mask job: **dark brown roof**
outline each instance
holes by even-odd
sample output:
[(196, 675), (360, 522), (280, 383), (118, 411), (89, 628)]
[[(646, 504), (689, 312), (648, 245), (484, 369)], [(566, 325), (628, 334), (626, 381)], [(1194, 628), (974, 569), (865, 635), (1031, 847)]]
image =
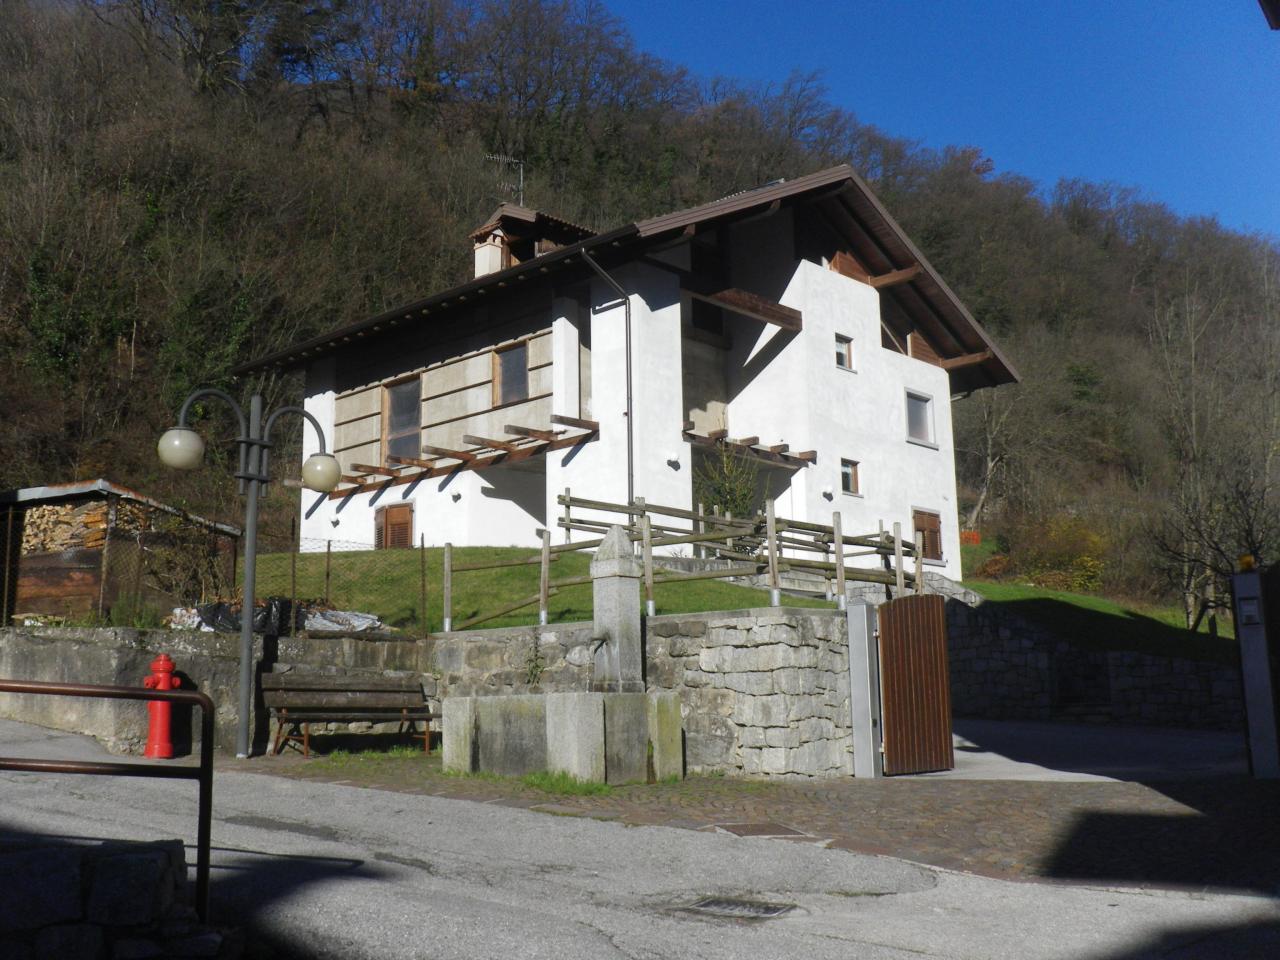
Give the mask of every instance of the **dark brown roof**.
[(1280, 29), (1280, 0), (1258, 0), (1271, 29)]
[(499, 272), (489, 274), (427, 298), (341, 328), (233, 368), (236, 375), (268, 368), (292, 368), (350, 343), (434, 319), (535, 278), (585, 273), (587, 268), (580, 254), (586, 250), (608, 267), (632, 260), (689, 228), (730, 221), (776, 204), (808, 204), (875, 275), (919, 266), (915, 278), (885, 291), (928, 335), (943, 359), (986, 354), (982, 361), (951, 371), (952, 389), (959, 391), (1016, 382), (1019, 376), (995, 344), (880, 203), (863, 180), (846, 164), (824, 171), (738, 193), (707, 204), (651, 218), (582, 240)]

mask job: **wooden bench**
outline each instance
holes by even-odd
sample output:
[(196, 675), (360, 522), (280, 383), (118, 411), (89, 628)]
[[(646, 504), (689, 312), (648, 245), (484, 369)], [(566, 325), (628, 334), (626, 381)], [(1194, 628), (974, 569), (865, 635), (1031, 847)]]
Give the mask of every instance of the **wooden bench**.
[[(406, 733), (412, 738), (423, 738), (425, 753), (430, 751), (430, 720), (439, 718), (441, 714), (431, 712), (419, 680), (412, 677), (398, 677), (285, 673), (264, 673), (261, 678), (265, 704), (276, 715), (277, 728), (272, 755), (278, 754), (288, 742), (301, 741), (304, 756), (309, 757), (310, 722), (399, 722), (401, 734)], [(414, 727), (419, 720), (423, 725), (421, 734)]]

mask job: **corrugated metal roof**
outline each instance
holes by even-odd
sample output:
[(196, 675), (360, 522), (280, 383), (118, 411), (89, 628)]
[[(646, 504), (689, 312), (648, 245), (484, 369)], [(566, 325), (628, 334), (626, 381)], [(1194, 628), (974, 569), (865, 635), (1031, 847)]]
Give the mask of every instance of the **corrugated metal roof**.
[(89, 480), (0, 491), (0, 505), (21, 503), (32, 504), (95, 494), (116, 496), (149, 506), (175, 516), (181, 516), (198, 524), (239, 538), (243, 531), (238, 527), (206, 519), (158, 501), (130, 489), (103, 479)]

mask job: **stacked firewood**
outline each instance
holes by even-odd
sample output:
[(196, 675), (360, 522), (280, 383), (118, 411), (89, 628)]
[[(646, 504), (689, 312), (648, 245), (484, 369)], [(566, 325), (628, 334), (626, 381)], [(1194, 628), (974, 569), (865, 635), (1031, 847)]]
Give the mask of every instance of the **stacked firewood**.
[(26, 510), (23, 519), (22, 554), (27, 555), (79, 548), (100, 549), (105, 545), (108, 529), (108, 506), (103, 500), (78, 504), (45, 504), (33, 506)]

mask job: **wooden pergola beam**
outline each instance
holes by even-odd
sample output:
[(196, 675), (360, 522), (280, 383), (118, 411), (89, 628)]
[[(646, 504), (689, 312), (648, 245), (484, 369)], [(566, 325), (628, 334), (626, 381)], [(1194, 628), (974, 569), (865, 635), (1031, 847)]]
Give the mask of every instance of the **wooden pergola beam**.
[(422, 445), (423, 452), (436, 457), (453, 459), (465, 462), (469, 462), (475, 460), (477, 456), (476, 452), (472, 451), (461, 451), (429, 445)]
[(524, 426), (507, 424), (503, 428), (505, 433), (514, 436), (524, 437), (546, 441), (553, 441), (564, 432), (538, 429)]
[(354, 471), (358, 471), (363, 473), (391, 477), (398, 476), (401, 472), (401, 468), (390, 468), (365, 464), (353, 463), (350, 468)]
[(923, 271), (919, 264), (914, 264), (909, 267), (870, 277), (867, 282), (875, 289), (881, 289), (908, 282), (914, 279)]
[[(407, 473), (384, 481), (380, 487), (396, 486), (467, 471), (479, 471), (491, 466), (514, 464), (549, 452), (595, 441), (597, 437), (592, 432), (566, 437), (560, 437), (552, 441), (525, 446), (514, 452), (501, 452), (486, 456), (468, 455), (468, 459), (456, 464), (447, 466), (436, 464), (415, 473)], [(348, 489), (336, 490), (327, 495), (329, 499), (341, 499), (362, 491), (363, 487), (371, 485), (364, 479), (343, 477), (344, 481), (356, 484), (359, 489), (355, 490)], [(457, 459), (456, 455), (464, 451), (452, 451), (447, 456), (452, 459)]]
[(508, 441), (500, 440), (467, 434), (464, 434), (462, 438), (464, 442), (480, 448), (485, 448), (510, 452), (514, 452), (521, 448), (518, 444)]
[[(806, 454), (797, 455), (771, 449), (761, 449), (752, 445), (715, 436), (725, 431), (714, 431), (704, 436), (685, 431), (683, 435), (684, 439), (696, 446), (724, 450), (736, 455), (749, 457), (794, 468), (806, 466), (817, 457), (811, 450)], [(743, 438), (749, 440), (754, 438)]]
[(600, 428), (599, 422), (597, 421), (557, 414), (553, 414), (549, 417), (552, 423), (564, 426), (573, 427), (592, 433), (598, 433)]
[(388, 455), (387, 459), (405, 466), (414, 466), (423, 469), (431, 469), (438, 465), (438, 458), (430, 460), (402, 456)]

